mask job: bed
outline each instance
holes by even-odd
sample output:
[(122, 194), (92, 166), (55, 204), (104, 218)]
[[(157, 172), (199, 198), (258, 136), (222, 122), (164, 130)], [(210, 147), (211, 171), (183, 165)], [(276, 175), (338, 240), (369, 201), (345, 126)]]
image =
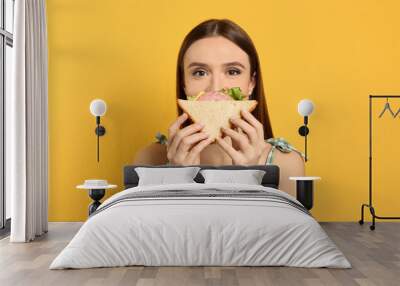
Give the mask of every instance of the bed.
[[(274, 165), (247, 166), (197, 166), (203, 170), (210, 169), (239, 170), (251, 168), (265, 171), (260, 185), (248, 184), (204, 182), (203, 176), (198, 172), (193, 183), (138, 185), (139, 177), (136, 168), (144, 166), (125, 166), (124, 171), (124, 190), (106, 199), (94, 213), (90, 216), (70, 242), (53, 261), (49, 268), (57, 269), (130, 266), (134, 265), (155, 266), (272, 266), (350, 268), (350, 263), (304, 206), (290, 195), (279, 190), (279, 167)], [(160, 166), (145, 166), (149, 168), (156, 168)], [(162, 166), (172, 168), (177, 166)]]

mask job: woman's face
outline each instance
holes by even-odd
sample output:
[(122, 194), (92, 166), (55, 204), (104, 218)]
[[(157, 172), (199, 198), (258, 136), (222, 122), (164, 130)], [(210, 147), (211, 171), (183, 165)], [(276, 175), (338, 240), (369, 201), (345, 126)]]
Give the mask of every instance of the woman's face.
[(194, 42), (188, 49), (185, 54), (183, 59), (184, 79), (184, 89), (187, 96), (193, 96), (202, 91), (217, 91), (223, 88), (240, 87), (243, 95), (250, 95), (255, 85), (255, 77), (250, 75), (250, 63), (248, 55), (238, 46), (229, 40), (221, 36), (202, 38)]

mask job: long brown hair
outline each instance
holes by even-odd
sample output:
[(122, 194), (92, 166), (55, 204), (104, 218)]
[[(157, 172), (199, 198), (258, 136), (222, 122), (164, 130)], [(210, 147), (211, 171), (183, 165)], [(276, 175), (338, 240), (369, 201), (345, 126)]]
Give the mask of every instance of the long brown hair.
[[(183, 58), (188, 48), (196, 41), (207, 37), (222, 36), (234, 43), (248, 54), (250, 61), (250, 76), (255, 75), (255, 87), (250, 98), (259, 101), (256, 107), (251, 113), (263, 124), (264, 130), (264, 139), (273, 138), (273, 134), (271, 125), (266, 104), (262, 78), (258, 54), (254, 45), (250, 37), (240, 26), (228, 19), (211, 19), (203, 22), (196, 26), (188, 33), (184, 39), (179, 52), (177, 63), (177, 78), (176, 87), (177, 99), (187, 99), (184, 89), (184, 81)], [(178, 116), (182, 114), (183, 110), (178, 106)]]

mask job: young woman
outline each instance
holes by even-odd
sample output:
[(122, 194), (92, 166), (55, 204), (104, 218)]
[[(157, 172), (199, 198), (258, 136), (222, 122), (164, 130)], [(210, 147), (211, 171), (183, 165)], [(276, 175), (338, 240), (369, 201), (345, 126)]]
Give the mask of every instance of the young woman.
[(266, 104), (258, 55), (251, 39), (243, 29), (231, 21), (226, 19), (220, 20), (212, 19), (201, 23), (189, 32), (182, 43), (178, 57), (177, 66), (177, 99), (183, 99), (196, 95), (202, 91), (210, 92), (222, 90), (222, 88), (239, 87), (247, 99), (253, 99), (258, 101), (258, 105), (252, 113), (246, 112), (241, 113), (242, 118), (231, 121), (236, 128), (223, 130), (224, 137), (212, 143), (200, 124), (189, 124), (188, 115), (178, 107), (178, 118), (170, 125), (167, 136), (160, 134), (156, 135), (158, 142), (152, 144), (137, 153), (134, 164), (143, 164), (156, 165), (168, 163), (174, 165), (245, 165), (274, 164), (280, 166), (280, 183), (279, 188), (293, 195), (295, 194), (295, 187), (294, 182), (289, 180), (288, 176), (304, 176), (304, 167), (303, 154), (297, 150), (282, 138), (274, 138)]

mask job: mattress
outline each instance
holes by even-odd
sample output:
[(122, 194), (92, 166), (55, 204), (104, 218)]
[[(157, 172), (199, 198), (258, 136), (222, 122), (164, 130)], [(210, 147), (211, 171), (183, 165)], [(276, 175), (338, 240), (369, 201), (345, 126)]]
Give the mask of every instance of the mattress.
[(151, 266), (276, 266), (309, 267), (350, 268), (350, 263), (308, 211), (293, 197), (279, 190), (261, 185), (187, 183), (183, 184), (140, 186), (129, 188), (108, 198), (87, 220), (69, 243), (54, 260), (49, 269), (87, 268), (98, 267), (114, 267), (138, 265)]

